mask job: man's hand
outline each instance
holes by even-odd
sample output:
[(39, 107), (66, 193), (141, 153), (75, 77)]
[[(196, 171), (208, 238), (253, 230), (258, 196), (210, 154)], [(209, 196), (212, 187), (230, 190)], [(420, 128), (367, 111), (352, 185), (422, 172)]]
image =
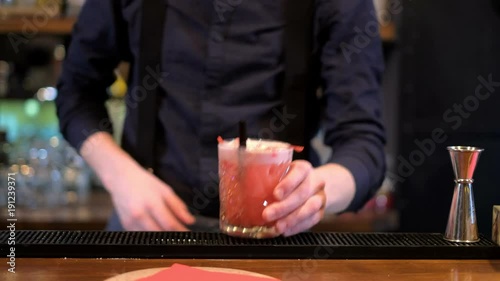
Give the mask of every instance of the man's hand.
[(354, 197), (355, 189), (355, 183), (351, 173), (345, 167), (335, 164), (328, 164), (314, 169), (309, 162), (300, 160), (292, 162), (289, 172), (276, 187), (274, 191), (274, 195), (278, 201), (272, 204), (265, 209), (263, 213), (263, 218), (267, 221), (276, 221), (276, 228), (278, 232), (285, 236), (290, 236), (308, 230), (319, 222), (324, 216), (326, 209), (330, 212), (338, 212), (344, 210), (349, 204)]
[(188, 231), (185, 225), (194, 224), (194, 218), (189, 212), (183, 201), (175, 194), (171, 188), (149, 172), (139, 167), (132, 165), (123, 167), (123, 172), (116, 176), (115, 180), (109, 182), (113, 202), (124, 228), (131, 231)]
[(175, 194), (171, 188), (141, 166), (116, 144), (109, 133), (98, 132), (91, 135), (83, 144), (80, 153), (97, 174), (110, 194), (122, 224), (126, 230), (135, 231), (187, 231), (186, 225), (194, 223), (194, 218), (189, 212), (183, 201)]
[(272, 204), (264, 210), (263, 215), (264, 219), (268, 221), (273, 221), (277, 220), (276, 225), (277, 231), (285, 236), (290, 236), (308, 229), (318, 223), (323, 218), (326, 200), (326, 196), (324, 191), (325, 183), (322, 179), (316, 176), (313, 168), (309, 162), (301, 160), (292, 162), (288, 173), (276, 187), (274, 191), (274, 196), (279, 201)]

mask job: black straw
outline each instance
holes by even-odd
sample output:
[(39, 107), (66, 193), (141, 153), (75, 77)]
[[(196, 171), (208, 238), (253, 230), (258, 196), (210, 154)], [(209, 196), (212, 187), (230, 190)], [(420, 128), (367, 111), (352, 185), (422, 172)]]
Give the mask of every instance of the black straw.
[(244, 121), (240, 121), (239, 124), (239, 132), (240, 148), (244, 148), (246, 147), (247, 137), (247, 133), (246, 122)]

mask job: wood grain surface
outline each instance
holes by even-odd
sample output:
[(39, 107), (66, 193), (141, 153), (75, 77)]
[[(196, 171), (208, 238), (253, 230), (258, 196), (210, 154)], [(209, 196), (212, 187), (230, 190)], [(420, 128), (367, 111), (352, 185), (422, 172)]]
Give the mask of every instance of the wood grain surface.
[(210, 267), (222, 267), (249, 271), (277, 278), (284, 281), (324, 281), (328, 280), (349, 281), (359, 281), (368, 280), (372, 281), (387, 280), (412, 281), (441, 281), (445, 280), (456, 281), (500, 281), (500, 260), (222, 260), (203, 260), (187, 259), (183, 260), (149, 259), (136, 260), (132, 259), (28, 259), (18, 258), (16, 262), (16, 274), (8, 272), (7, 258), (2, 260), (3, 269), (0, 273), (0, 280), (73, 281), (86, 280), (91, 281), (95, 280), (102, 281), (121, 274), (137, 270), (170, 266), (174, 263), (179, 263), (191, 266)]

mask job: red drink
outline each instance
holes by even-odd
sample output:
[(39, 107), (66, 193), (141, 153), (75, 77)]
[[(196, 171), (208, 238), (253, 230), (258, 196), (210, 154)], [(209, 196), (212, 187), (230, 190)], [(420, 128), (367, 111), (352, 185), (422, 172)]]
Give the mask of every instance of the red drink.
[(220, 142), (218, 150), (219, 160), (220, 194), (220, 226), (222, 231), (230, 235), (246, 237), (261, 238), (277, 236), (274, 227), (274, 222), (266, 223), (262, 217), (264, 208), (275, 201), (273, 193), (274, 189), (286, 173), (292, 160), (293, 148), (288, 144), (282, 142), (247, 139), (247, 148), (239, 149), (237, 140)]

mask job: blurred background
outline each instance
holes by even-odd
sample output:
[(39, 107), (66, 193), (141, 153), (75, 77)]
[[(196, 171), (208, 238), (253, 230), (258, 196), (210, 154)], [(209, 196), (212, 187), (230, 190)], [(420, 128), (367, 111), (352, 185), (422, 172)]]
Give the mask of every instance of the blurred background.
[[(463, 0), (421, 1), (399, 0), (374, 0), (373, 20), (379, 24), (383, 44), (386, 67), (383, 79), (384, 113), (388, 136), (387, 153), (389, 168), (386, 179), (378, 194), (357, 214), (348, 213), (325, 218), (315, 229), (319, 231), (411, 231), (444, 232), (454, 186), (451, 164), (446, 149), (447, 145), (474, 145), (486, 148), (476, 170), (474, 190), (479, 228), (482, 233), (491, 233), (492, 206), (500, 203), (500, 189), (494, 180), (497, 165), (495, 161), (499, 155), (500, 122), (496, 122), (500, 103), (500, 0), (479, 0), (472, 2)], [(80, 156), (65, 141), (59, 133), (54, 103), (57, 92), (55, 86), (67, 48), (71, 41), (71, 30), (84, 0), (0, 0), (0, 183), (4, 182), (8, 170), (18, 174), (16, 206), (18, 219), (17, 227), (27, 229), (102, 229), (111, 211), (111, 200), (99, 181)], [(108, 89), (109, 97), (107, 104), (115, 129), (115, 139), (119, 142), (125, 110), (123, 99), (127, 89), (128, 64), (124, 62), (115, 70), (116, 82)], [(6, 185), (0, 184), (0, 204), (2, 218), (6, 216)], [(321, 131), (313, 143), (323, 157), (327, 158), (329, 150), (321, 145)]]

